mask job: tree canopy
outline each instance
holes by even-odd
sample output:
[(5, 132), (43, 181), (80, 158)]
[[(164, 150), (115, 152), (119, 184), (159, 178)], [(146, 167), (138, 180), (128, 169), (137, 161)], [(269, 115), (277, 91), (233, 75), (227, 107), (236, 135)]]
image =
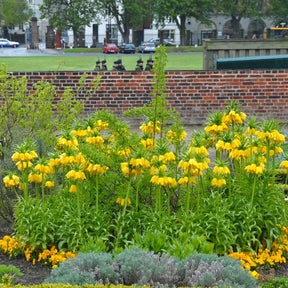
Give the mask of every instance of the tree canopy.
[(100, 7), (101, 15), (109, 17), (115, 19), (117, 26), (122, 37), (124, 42), (129, 42), (130, 29), (134, 28), (141, 24), (144, 20), (147, 14), (151, 13), (150, 9), (150, 0), (145, 1), (139, 0), (104, 0), (98, 2), (97, 6)]
[(32, 15), (32, 11), (28, 8), (27, 0), (2, 0), (4, 1), (0, 3), (4, 6), (1, 6), (1, 20), (5, 20), (5, 26), (9, 26), (22, 24), (26, 22), (31, 16)]
[(279, 25), (281, 23), (285, 23), (287, 28), (288, 26), (288, 12), (287, 14), (288, 8), (288, 1), (276, 0), (269, 0), (269, 4), (266, 13), (266, 15), (270, 16), (274, 21), (275, 23), (275, 25)]
[(243, 17), (248, 18), (254, 19), (260, 17), (262, 14), (263, 4), (263, 0), (215, 0), (217, 1), (217, 5), (216, 5), (218, 13), (222, 13), (230, 17), (231, 17), (232, 28), (233, 32), (230, 36), (234, 38), (239, 38), (240, 36), (240, 22)]
[(50, 20), (50, 24), (54, 27), (57, 28), (61, 31), (72, 29), (74, 36), (74, 44), (76, 47), (76, 35), (84, 25), (90, 26), (91, 22), (96, 19), (97, 13), (97, 8), (92, 1), (74, 0), (43, 0), (43, 3), (40, 8), (41, 14), (42, 12), (41, 19), (46, 17)]
[(209, 13), (213, 11), (214, 5), (214, 1), (208, 0), (157, 0), (154, 5), (155, 9), (154, 8), (156, 21), (160, 24), (165, 22), (165, 20), (170, 19), (175, 22), (180, 32), (181, 45), (186, 45), (186, 22), (187, 18), (194, 18), (199, 21), (207, 22), (209, 18)]

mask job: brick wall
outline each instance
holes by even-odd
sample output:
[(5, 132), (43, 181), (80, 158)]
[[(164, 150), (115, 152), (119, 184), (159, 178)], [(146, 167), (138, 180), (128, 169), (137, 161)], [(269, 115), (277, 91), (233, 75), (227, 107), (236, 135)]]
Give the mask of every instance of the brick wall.
[[(288, 114), (288, 70), (255, 70), (251, 71), (166, 71), (166, 85), (169, 105), (180, 113), (181, 118), (185, 124), (204, 124), (208, 114), (222, 109), (226, 103), (234, 99), (238, 101), (242, 104), (242, 110), (247, 114), (262, 119), (275, 118), (283, 122), (287, 120)], [(153, 88), (153, 73), (147, 72), (136, 72), (132, 71), (122, 72), (95, 72), (89, 71), (87, 80), (90, 84), (93, 79), (99, 75), (102, 77), (100, 83), (101, 88), (85, 101), (85, 115), (100, 109), (112, 110), (117, 116), (121, 117), (124, 111), (133, 107), (141, 107), (145, 104), (149, 104), (152, 98), (150, 94)], [(84, 72), (10, 72), (14, 76), (27, 76), (29, 87), (31, 94), (33, 89), (32, 84), (40, 80), (52, 81), (57, 87), (57, 91), (61, 96), (66, 86), (75, 88), (81, 76)], [(82, 91), (79, 95), (79, 99), (84, 99), (86, 96), (86, 91)], [(87, 85), (87, 89), (91, 88)]]

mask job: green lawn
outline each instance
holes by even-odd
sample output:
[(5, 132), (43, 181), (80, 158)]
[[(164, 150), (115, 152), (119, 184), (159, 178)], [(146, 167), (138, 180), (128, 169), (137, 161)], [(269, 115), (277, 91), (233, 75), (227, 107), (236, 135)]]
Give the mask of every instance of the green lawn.
[[(93, 70), (98, 57), (90, 56), (87, 52), (87, 55), (79, 57), (75, 56), (37, 56), (15, 57), (0, 57), (1, 63), (5, 63), (7, 66), (7, 71), (86, 71)], [(203, 70), (203, 55), (201, 54), (168, 55), (168, 62), (166, 66), (166, 70)], [(106, 58), (108, 70), (112, 70), (113, 62), (121, 57), (123, 65), (126, 67), (126, 70), (135, 70), (136, 62), (139, 58), (141, 56), (144, 62), (144, 67), (148, 58), (153, 57), (153, 54), (137, 55), (127, 55), (119, 54), (117, 55), (107, 55), (99, 57), (99, 60)]]

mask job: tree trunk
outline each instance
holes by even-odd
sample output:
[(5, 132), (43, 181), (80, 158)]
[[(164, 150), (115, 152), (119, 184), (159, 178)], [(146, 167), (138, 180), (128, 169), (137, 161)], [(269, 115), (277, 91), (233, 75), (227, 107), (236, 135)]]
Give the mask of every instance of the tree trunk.
[(121, 33), (122, 39), (123, 37), (123, 42), (125, 43), (129, 43), (130, 29), (128, 27), (124, 27), (124, 28)]
[(239, 17), (232, 15), (232, 19), (231, 19), (233, 31), (232, 38), (236, 38), (236, 39), (240, 38), (240, 22), (241, 18), (242, 17), (238, 16)]
[(74, 48), (78, 47), (78, 43), (77, 38), (78, 38), (78, 34), (76, 29), (72, 28), (73, 34), (73, 46)]
[(181, 46), (185, 46), (187, 45), (187, 41), (186, 26), (186, 16), (182, 15), (181, 17), (180, 15), (180, 23), (177, 18), (176, 21), (176, 23), (180, 32), (180, 44)]

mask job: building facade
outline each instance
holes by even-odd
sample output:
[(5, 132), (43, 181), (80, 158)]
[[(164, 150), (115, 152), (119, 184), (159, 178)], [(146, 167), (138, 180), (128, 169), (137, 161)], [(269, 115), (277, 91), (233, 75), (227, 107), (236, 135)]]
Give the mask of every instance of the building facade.
[[(195, 18), (187, 19), (186, 26), (186, 35), (188, 45), (202, 45), (202, 39), (229, 39), (232, 35), (232, 26), (229, 17), (222, 15), (215, 15), (210, 18), (210, 24), (208, 25), (195, 20)], [(123, 40), (114, 19), (108, 16), (102, 18), (89, 26), (85, 26), (77, 36), (78, 45), (84, 47), (102, 47), (105, 43), (110, 42), (121, 44)], [(167, 22), (159, 28), (155, 23), (145, 23), (133, 30), (130, 30), (129, 42), (133, 43), (137, 46), (143, 41), (145, 42), (153, 39), (166, 40), (176, 45), (180, 45), (180, 33), (178, 28), (175, 23)], [(240, 32), (242, 38), (263, 38), (263, 34), (264, 28), (273, 26), (272, 21), (268, 19), (256, 20), (243, 18), (240, 23)], [(38, 43), (45, 43), (57, 32), (54, 30), (49, 29), (49, 19), (41, 19), (40, 7), (44, 0), (27, 0), (30, 8), (33, 12), (33, 16), (37, 18), (37, 23), (39, 39)], [(27, 44), (31, 42), (31, 21), (9, 31), (12, 35), (19, 34), (24, 35), (23, 41)], [(73, 46), (74, 40), (73, 30), (62, 33), (61, 37), (65, 42), (67, 46)]]

